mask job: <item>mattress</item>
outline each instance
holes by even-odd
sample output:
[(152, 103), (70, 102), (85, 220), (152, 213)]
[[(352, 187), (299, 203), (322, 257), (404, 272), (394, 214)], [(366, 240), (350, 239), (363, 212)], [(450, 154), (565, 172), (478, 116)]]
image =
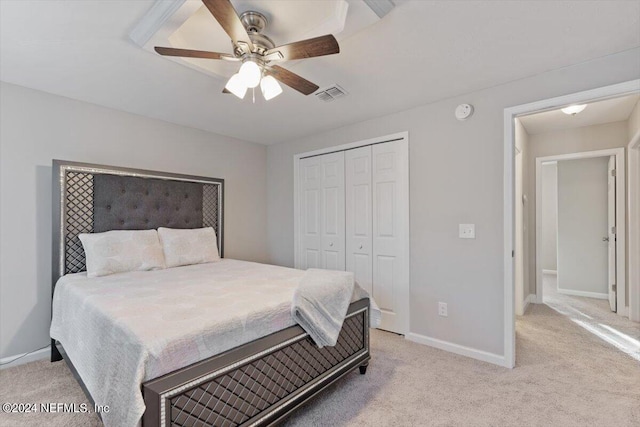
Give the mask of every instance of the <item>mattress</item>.
[(141, 383), (288, 327), (295, 324), (290, 312), (292, 297), (304, 271), (236, 260), (224, 259), (219, 262), (154, 271), (124, 273), (89, 279), (84, 273), (66, 275), (57, 282), (53, 299), (51, 337), (61, 342), (86, 386), (97, 404), (110, 406), (110, 411), (102, 416), (106, 426), (132, 427), (138, 424), (145, 409), (140, 387)]

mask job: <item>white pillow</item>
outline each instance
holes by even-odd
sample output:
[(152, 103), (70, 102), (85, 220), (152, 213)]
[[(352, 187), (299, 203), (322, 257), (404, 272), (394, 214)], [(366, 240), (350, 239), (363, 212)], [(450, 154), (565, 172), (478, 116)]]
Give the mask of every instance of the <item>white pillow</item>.
[(220, 260), (217, 244), (217, 239), (215, 231), (211, 227), (194, 229), (173, 229), (160, 227), (157, 231), (164, 251), (164, 255), (167, 267), (173, 267), (196, 264), (215, 262)]
[(97, 277), (121, 272), (155, 270), (165, 268), (165, 264), (163, 252), (156, 230), (114, 230), (102, 233), (82, 234), (78, 235), (85, 250), (87, 273), (87, 277)]

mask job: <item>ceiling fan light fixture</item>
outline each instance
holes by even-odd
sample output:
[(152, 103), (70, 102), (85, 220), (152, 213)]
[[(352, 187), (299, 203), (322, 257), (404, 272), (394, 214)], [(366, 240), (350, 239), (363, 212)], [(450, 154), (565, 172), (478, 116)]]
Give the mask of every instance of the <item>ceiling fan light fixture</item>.
[(247, 86), (244, 81), (242, 77), (238, 72), (230, 78), (225, 87), (228, 91), (232, 93), (239, 98), (243, 99), (245, 95), (247, 90)]
[(274, 98), (282, 93), (283, 89), (274, 77), (269, 75), (263, 78), (260, 83), (262, 93), (264, 97), (267, 101)]
[[(233, 54), (178, 48), (157, 46), (155, 49), (158, 54), (165, 56), (187, 58), (195, 58), (242, 62), (240, 69), (227, 83), (223, 92), (233, 93), (240, 98), (244, 97), (248, 88), (255, 89), (261, 82), (264, 68), (275, 79), (304, 95), (311, 95), (319, 89), (317, 85), (290, 71), (275, 64), (271, 64), (272, 61), (287, 61), (331, 55), (340, 53), (340, 48), (337, 40), (332, 34), (328, 34), (278, 46), (263, 32), (267, 25), (267, 17), (256, 11), (246, 11), (239, 16), (230, 0), (202, 0), (213, 17), (230, 38), (233, 46)], [(262, 91), (270, 99), (280, 94), (283, 88), (273, 82), (266, 82)], [(370, 0), (372, 2), (379, 2), (383, 0)], [(393, 0), (384, 0), (392, 4)]]
[(242, 65), (238, 73), (246, 87), (250, 88), (254, 88), (259, 85), (261, 80), (262, 74), (260, 67), (256, 62), (250, 60), (246, 60)]
[(568, 115), (572, 115), (574, 116), (582, 111), (588, 106), (585, 104), (582, 105), (571, 105), (561, 109), (562, 112)]

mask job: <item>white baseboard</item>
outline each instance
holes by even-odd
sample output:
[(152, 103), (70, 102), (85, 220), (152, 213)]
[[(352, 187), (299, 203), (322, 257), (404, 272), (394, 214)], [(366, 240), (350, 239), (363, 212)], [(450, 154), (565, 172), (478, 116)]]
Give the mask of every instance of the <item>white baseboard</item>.
[(567, 289), (557, 288), (558, 293), (567, 295), (585, 297), (600, 299), (605, 299), (606, 301), (609, 297), (609, 295), (605, 293), (599, 293), (583, 291), (571, 290)]
[(550, 275), (558, 276), (557, 275), (557, 270), (547, 270), (543, 269), (543, 274)]
[[(48, 358), (50, 354), (50, 346), (25, 355), (25, 353), (7, 357), (0, 359), (0, 370), (9, 368), (17, 366), (31, 362)], [(10, 362), (15, 359), (16, 361)]]
[(410, 341), (436, 348), (453, 353), (479, 360), (501, 366), (510, 368), (510, 366), (506, 366), (506, 360), (504, 356), (464, 346), (418, 334), (410, 332), (405, 337)]
[(534, 294), (529, 294), (525, 299), (523, 303), (523, 313), (527, 311), (526, 310), (530, 303), (531, 304), (535, 304), (536, 302), (536, 295)]

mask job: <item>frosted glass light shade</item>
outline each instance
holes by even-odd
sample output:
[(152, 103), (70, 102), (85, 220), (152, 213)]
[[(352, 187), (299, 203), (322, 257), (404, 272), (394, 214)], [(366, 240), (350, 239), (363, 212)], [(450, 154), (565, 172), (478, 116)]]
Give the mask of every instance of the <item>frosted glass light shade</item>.
[(275, 78), (272, 76), (266, 76), (261, 80), (260, 84), (262, 93), (264, 97), (267, 101), (277, 96), (283, 92), (282, 88)]
[(229, 91), (239, 98), (243, 99), (247, 91), (247, 87), (239, 73), (236, 73), (230, 78), (225, 87)]
[(249, 60), (243, 63), (238, 73), (242, 79), (247, 88), (255, 88), (260, 82), (262, 75), (260, 68), (255, 62)]
[(571, 105), (567, 107), (561, 109), (562, 112), (568, 115), (575, 115), (579, 113), (584, 110), (587, 106), (586, 104), (584, 105)]

